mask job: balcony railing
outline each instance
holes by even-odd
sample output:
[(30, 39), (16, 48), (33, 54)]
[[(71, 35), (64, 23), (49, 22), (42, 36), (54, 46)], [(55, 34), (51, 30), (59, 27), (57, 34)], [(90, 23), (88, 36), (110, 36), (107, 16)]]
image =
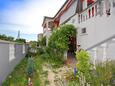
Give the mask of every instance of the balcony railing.
[(99, 9), (99, 1), (97, 1), (95, 2), (87, 7), (87, 8), (82, 11), (78, 13), (78, 22), (80, 23), (85, 21), (95, 16), (97, 16), (97, 14), (99, 10), (98, 7)]

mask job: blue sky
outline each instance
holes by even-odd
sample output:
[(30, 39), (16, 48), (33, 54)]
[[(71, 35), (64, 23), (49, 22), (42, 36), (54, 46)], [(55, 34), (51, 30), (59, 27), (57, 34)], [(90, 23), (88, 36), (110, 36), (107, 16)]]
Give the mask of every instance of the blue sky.
[(37, 39), (37, 35), (38, 33), (42, 33), (42, 25), (41, 27), (43, 19), (44, 16), (48, 16), (53, 17), (57, 12), (63, 4), (66, 1), (64, 0), (0, 0), (0, 34), (4, 34), (9, 35), (15, 37), (17, 37), (18, 30), (20, 30), (21, 34), (21, 37), (26, 39), (29, 40), (35, 40)]

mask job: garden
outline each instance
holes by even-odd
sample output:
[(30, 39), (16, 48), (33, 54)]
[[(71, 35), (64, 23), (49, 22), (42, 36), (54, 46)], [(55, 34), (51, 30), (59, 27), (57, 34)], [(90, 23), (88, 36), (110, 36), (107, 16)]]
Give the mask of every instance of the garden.
[[(59, 27), (60, 29), (53, 31), (53, 32), (49, 39), (48, 46), (46, 46), (46, 37), (44, 37), (40, 40), (37, 42), (39, 46), (38, 48), (33, 45), (37, 50), (37, 52), (29, 52), (26, 57), (22, 60), (20, 64), (16, 66), (14, 70), (7, 78), (3, 83), (2, 86), (115, 86), (115, 61), (105, 61), (107, 62), (97, 64), (94, 68), (94, 66), (90, 61), (91, 57), (88, 52), (84, 50), (78, 51), (75, 52), (76, 56), (76, 60), (77, 60), (76, 64), (76, 68), (72, 68), (66, 64), (66, 61), (64, 56), (64, 52), (68, 50), (68, 48), (69, 38), (72, 37), (76, 36), (76, 28), (72, 25), (63, 25)], [(29, 85), (30, 81), (32, 85)]]

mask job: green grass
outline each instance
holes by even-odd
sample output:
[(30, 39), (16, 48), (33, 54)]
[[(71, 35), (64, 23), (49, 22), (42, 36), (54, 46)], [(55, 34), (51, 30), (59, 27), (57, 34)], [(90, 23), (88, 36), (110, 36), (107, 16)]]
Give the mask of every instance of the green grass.
[[(25, 58), (20, 62), (21, 63), (17, 65), (13, 71), (6, 79), (3, 83), (2, 86), (26, 86), (27, 84), (27, 64), (28, 60), (29, 59)], [(32, 80), (34, 86), (42, 86), (40, 85), (41, 81), (40, 78), (40, 74), (42, 71), (42, 64), (44, 63), (43, 59), (38, 57), (37, 55), (35, 58), (34, 56), (34, 62), (35, 70), (33, 75)]]
[(14, 70), (7, 78), (3, 83), (2, 86), (25, 86), (27, 83), (26, 73), (26, 69), (25, 69), (27, 65), (27, 58), (24, 58), (21, 62), (21, 63), (16, 66)]
[[(43, 71), (42, 67), (44, 67), (41, 65), (46, 64), (50, 64), (52, 67), (54, 69), (59, 67), (62, 66), (63, 62), (58, 59), (52, 59), (54, 60), (50, 59), (45, 59), (38, 55), (34, 55), (33, 57), (34, 63), (34, 70), (35, 68), (32, 78), (33, 86), (45, 86), (45, 84), (49, 84), (49, 83), (48, 79), (47, 81), (48, 71)], [(27, 72), (27, 67), (28, 59), (27, 57), (23, 59), (20, 63), (21, 64), (19, 64), (15, 67), (13, 71), (6, 79), (3, 83), (2, 86), (27, 86), (28, 82), (27, 79), (28, 81)]]

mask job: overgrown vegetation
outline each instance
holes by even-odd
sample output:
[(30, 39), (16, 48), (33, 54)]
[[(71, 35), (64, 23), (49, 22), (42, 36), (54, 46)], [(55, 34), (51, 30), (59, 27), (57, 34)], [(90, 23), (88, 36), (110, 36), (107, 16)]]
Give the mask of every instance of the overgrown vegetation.
[(27, 59), (26, 57), (20, 64), (16, 66), (14, 70), (7, 78), (3, 83), (2, 86), (23, 86), (27, 85), (27, 80), (26, 73)]
[[(68, 49), (69, 38), (72, 37), (76, 36), (76, 28), (72, 25), (64, 25), (62, 26), (58, 29), (54, 31), (50, 37), (48, 42), (48, 46), (43, 46), (42, 49), (40, 47), (39, 52), (41, 54), (41, 58), (42, 56), (43, 58), (48, 60), (48, 61), (52, 63), (52, 65), (56, 65), (53, 67), (56, 67), (57, 65), (57, 67), (64, 63), (64, 57), (63, 59), (64, 55), (63, 57), (65, 51), (69, 50)], [(46, 40), (44, 40), (40, 41), (44, 44), (45, 44)]]
[(105, 63), (101, 63), (96, 66), (96, 69), (92, 70), (91, 77), (91, 84), (94, 86), (100, 86), (102, 84), (105, 86), (111, 85), (109, 86), (115, 86), (115, 61), (106, 61)]
[(46, 36), (43, 36), (40, 41), (39, 39), (38, 42), (39, 47), (43, 47), (46, 46)]
[(63, 53), (63, 52), (68, 50), (69, 38), (71, 37), (75, 37), (76, 35), (76, 30), (74, 26), (72, 25), (64, 25), (60, 27), (59, 30), (54, 31), (49, 40), (48, 46), (51, 50), (52, 48), (55, 54), (55, 52)]
[[(3, 86), (26, 86), (28, 82), (27, 81), (28, 74), (30, 76), (32, 73), (32, 78), (33, 86), (45, 86), (41, 83), (43, 82), (43, 77), (47, 77), (47, 71), (43, 71), (43, 66), (41, 66), (45, 63), (50, 65), (52, 69), (53, 67), (54, 69), (62, 66), (64, 63), (63, 57), (64, 51), (68, 50), (69, 37), (75, 36), (76, 30), (74, 26), (72, 25), (64, 25), (62, 26), (61, 26), (59, 30), (54, 31), (49, 40), (48, 46), (46, 46), (46, 37), (44, 37), (38, 42), (41, 47), (38, 48), (38, 52), (37, 53), (38, 55), (33, 56), (33, 53), (30, 53), (26, 56), (30, 57), (32, 56), (34, 62), (33, 61), (32, 65), (31, 63), (28, 63), (28, 59), (26, 58), (19, 64), (9, 76), (11, 76), (10, 78), (8, 77), (5, 82), (4, 80)], [(46, 78), (44, 83), (49, 84), (49, 82)], [(34, 69), (33, 67), (33, 63), (35, 64), (34, 65)], [(31, 47), (35, 47), (34, 45)], [(34, 42), (33, 44), (35, 44)]]
[(110, 85), (111, 86), (115, 86), (115, 68), (114, 64), (115, 66), (115, 61), (108, 61), (101, 63), (97, 64), (95, 68), (93, 68), (93, 64), (92, 66), (90, 62), (90, 57), (88, 53), (86, 52), (88, 51), (81, 50), (81, 51), (76, 53), (77, 61), (76, 67), (77, 69), (77, 76), (76, 74), (77, 79), (75, 80), (78, 80), (79, 84), (83, 86), (87, 84), (85, 83), (88, 83), (92, 86), (102, 86), (100, 85), (106, 86)]
[[(34, 65), (33, 62), (31, 66), (31, 63), (28, 63), (28, 57), (24, 58), (21, 62), (21, 63), (16, 66), (14, 70), (7, 78), (3, 83), (2, 86), (27, 86), (28, 82), (28, 73), (31, 74), (29, 73), (33, 71), (33, 74), (31, 75), (33, 84), (33, 86), (42, 86), (41, 83), (42, 79), (41, 81), (40, 75), (42, 75), (42, 65), (44, 62), (44, 60), (38, 56), (36, 56), (32, 58), (34, 61)], [(34, 72), (33, 69), (33, 65), (34, 67)]]
[(79, 51), (81, 52), (76, 52), (77, 63), (76, 66), (78, 73), (77, 71), (78, 75), (77, 73), (78, 77), (82, 76), (80, 75), (83, 74), (83, 76), (88, 77), (86, 79), (87, 83), (90, 79), (90, 68), (91, 70), (90, 58), (89, 54), (84, 50)]

